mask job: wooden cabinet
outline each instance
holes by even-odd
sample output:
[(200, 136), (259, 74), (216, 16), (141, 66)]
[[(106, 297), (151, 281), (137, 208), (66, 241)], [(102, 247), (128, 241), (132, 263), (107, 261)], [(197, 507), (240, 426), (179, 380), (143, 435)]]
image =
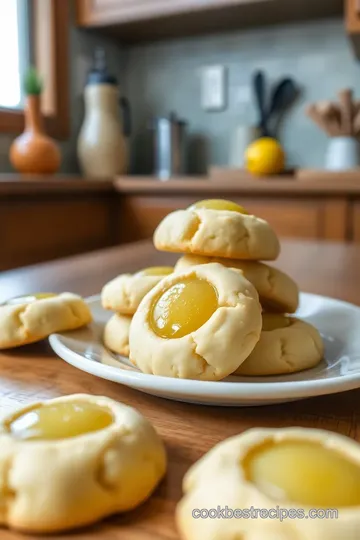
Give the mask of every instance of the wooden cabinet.
[(80, 25), (90, 26), (124, 24), (135, 21), (146, 19), (162, 18), (168, 15), (173, 16), (190, 12), (205, 11), (248, 4), (272, 2), (275, 0), (170, 0), (78, 0), (78, 21)]
[(116, 204), (110, 183), (108, 189), (99, 182), (99, 186), (75, 179), (63, 182), (54, 180), (40, 182), (6, 183), (0, 182), (0, 271), (103, 248), (117, 243), (114, 224), (116, 209)]
[(351, 207), (351, 215), (350, 217), (352, 233), (352, 239), (356, 242), (360, 243), (360, 201), (353, 201)]
[(340, 15), (343, 0), (323, 0), (319, 1), (309, 0), (255, 0), (77, 0), (77, 21), (80, 26), (91, 27), (108, 27), (112, 33), (116, 32), (120, 38), (128, 42), (193, 34), (210, 31), (216, 31), (275, 23), (316, 17)]
[(360, 60), (360, 0), (345, 0), (345, 11), (346, 25), (347, 31), (350, 37), (356, 55)]
[(345, 0), (345, 4), (346, 22), (347, 28), (350, 33), (356, 33), (360, 32), (360, 0)]
[[(287, 197), (275, 198), (240, 196), (232, 196), (231, 199), (245, 206), (248, 211), (267, 220), (272, 226), (279, 236), (286, 237), (311, 239), (346, 240), (347, 230), (347, 199), (317, 198), (299, 198)], [(201, 198), (198, 194), (173, 197), (168, 196), (150, 195), (128, 195), (122, 197), (117, 228), (117, 235), (122, 242), (130, 242), (150, 238), (160, 221), (169, 213), (180, 208), (186, 208)], [(359, 208), (359, 240), (360, 238), (360, 206)]]

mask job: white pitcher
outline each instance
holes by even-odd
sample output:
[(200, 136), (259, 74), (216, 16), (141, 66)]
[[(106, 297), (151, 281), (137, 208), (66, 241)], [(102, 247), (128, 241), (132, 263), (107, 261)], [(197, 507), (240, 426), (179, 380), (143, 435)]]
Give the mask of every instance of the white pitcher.
[[(85, 100), (85, 116), (78, 140), (78, 158), (83, 174), (90, 179), (111, 179), (115, 176), (127, 174), (129, 161), (128, 142), (127, 137), (130, 131), (130, 111), (127, 99), (119, 96), (119, 89), (116, 78), (108, 74), (103, 58), (98, 51), (96, 61), (98, 66), (90, 72), (84, 94)], [(123, 117), (121, 113), (121, 107), (123, 111)]]

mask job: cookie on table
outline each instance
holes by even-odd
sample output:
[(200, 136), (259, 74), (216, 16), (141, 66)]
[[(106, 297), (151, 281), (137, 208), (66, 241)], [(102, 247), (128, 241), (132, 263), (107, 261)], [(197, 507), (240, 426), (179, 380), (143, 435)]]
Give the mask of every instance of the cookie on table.
[(305, 321), (292, 317), (277, 314), (263, 313), (263, 325), (260, 339), (252, 352), (236, 371), (236, 375), (260, 376), (289, 374), (312, 368), (319, 364), (324, 354), (324, 347), (322, 339), (317, 329)]
[(0, 349), (14, 348), (39, 341), (53, 333), (77, 329), (90, 323), (92, 319), (90, 309), (80, 296), (70, 293), (53, 294), (47, 293), (36, 294), (12, 299), (0, 306)]
[(233, 373), (252, 351), (259, 339), (262, 325), (261, 308), (256, 290), (240, 271), (215, 263), (195, 267), (181, 273), (168, 276), (145, 296), (133, 318), (130, 329), (130, 361), (145, 373), (177, 378), (207, 380), (220, 380)]
[(279, 241), (274, 231), (266, 221), (253, 215), (249, 215), (244, 208), (230, 201), (218, 200), (208, 200), (199, 202), (185, 210), (179, 210), (169, 214), (159, 225), (154, 234), (154, 243), (157, 250), (216, 257), (251, 260), (274, 260), (278, 257), (280, 250)]
[(0, 425), (0, 497), (1, 503), (0, 524), (21, 531), (33, 533), (51, 533), (64, 531), (93, 523), (111, 514), (132, 510), (148, 498), (163, 476), (166, 468), (166, 457), (163, 444), (152, 425), (134, 409), (105, 397), (85, 395), (72, 395), (28, 406), (4, 419)]
[(201, 264), (207, 264), (213, 262), (217, 262), (225, 266), (236, 268), (242, 271), (245, 277), (254, 285), (258, 292), (260, 298), (260, 302), (265, 310), (272, 312), (289, 313), (293, 313), (297, 310), (299, 302), (299, 290), (297, 285), (290, 276), (279, 270), (263, 263), (252, 261), (245, 261), (233, 259), (215, 258), (192, 255), (185, 255), (179, 259), (175, 266), (175, 272), (180, 272), (188, 268)]
[(129, 335), (132, 316), (127, 315), (123, 315), (116, 313), (110, 319), (105, 326), (103, 338), (104, 345), (111, 351), (126, 357), (129, 357)]
[[(327, 431), (294, 427), (283, 429), (252, 429), (218, 444), (189, 469), (183, 481), (184, 495), (177, 508), (177, 522), (181, 538), (185, 540), (211, 539), (220, 540), (248, 539), (253, 540), (306, 540), (323, 538), (357, 540), (360, 523), (360, 447), (358, 443), (342, 435)], [(235, 516), (206, 515), (206, 510), (218, 508), (236, 512)], [(336, 509), (338, 514), (332, 513), (332, 519), (326, 518), (325, 509)], [(286, 515), (275, 513), (277, 509), (291, 511)], [(321, 509), (318, 515), (309, 513), (310, 509)], [(256, 509), (262, 514), (250, 513), (251, 509)], [(205, 513), (200, 519), (199, 513), (202, 508)]]
[(105, 285), (102, 291), (101, 299), (103, 308), (109, 310), (124, 314), (133, 315), (137, 309), (141, 301), (147, 293), (165, 277), (173, 273), (173, 267), (151, 267), (142, 270), (134, 274), (124, 274), (120, 275)]

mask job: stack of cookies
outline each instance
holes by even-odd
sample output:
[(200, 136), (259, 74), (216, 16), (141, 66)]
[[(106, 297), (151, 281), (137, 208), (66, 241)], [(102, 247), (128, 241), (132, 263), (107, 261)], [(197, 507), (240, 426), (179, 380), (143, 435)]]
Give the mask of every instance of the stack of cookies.
[(129, 337), (130, 325), (133, 316), (146, 294), (166, 276), (173, 273), (174, 267), (152, 267), (141, 270), (134, 274), (124, 274), (120, 275), (105, 285), (102, 291), (102, 306), (106, 309), (115, 312), (108, 322), (105, 327), (103, 339), (104, 343), (108, 349), (123, 356), (129, 357)]
[(272, 261), (278, 257), (280, 250), (278, 238), (267, 222), (253, 215), (249, 215), (244, 208), (230, 201), (218, 200), (199, 201), (188, 209), (171, 213), (159, 224), (154, 236), (154, 245), (161, 251), (177, 252), (185, 254), (178, 260), (173, 273), (171, 268), (148, 269), (137, 274), (120, 276), (104, 288), (102, 298), (104, 307), (118, 312), (106, 326), (104, 342), (112, 351), (131, 356), (130, 360), (143, 372), (173, 377), (207, 380), (220, 380), (231, 374), (251, 376), (281, 375), (313, 367), (323, 358), (323, 344), (318, 331), (309, 324), (290, 315), (298, 308), (299, 294), (297, 284), (284, 273), (260, 261)]

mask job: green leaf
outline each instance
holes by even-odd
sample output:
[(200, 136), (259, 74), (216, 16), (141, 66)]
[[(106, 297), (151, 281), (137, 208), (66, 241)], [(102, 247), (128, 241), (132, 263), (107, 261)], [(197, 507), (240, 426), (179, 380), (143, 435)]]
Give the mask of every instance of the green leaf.
[(43, 88), (43, 82), (39, 75), (37, 71), (34, 67), (30, 67), (27, 72), (24, 78), (24, 88), (26, 95), (41, 95)]

